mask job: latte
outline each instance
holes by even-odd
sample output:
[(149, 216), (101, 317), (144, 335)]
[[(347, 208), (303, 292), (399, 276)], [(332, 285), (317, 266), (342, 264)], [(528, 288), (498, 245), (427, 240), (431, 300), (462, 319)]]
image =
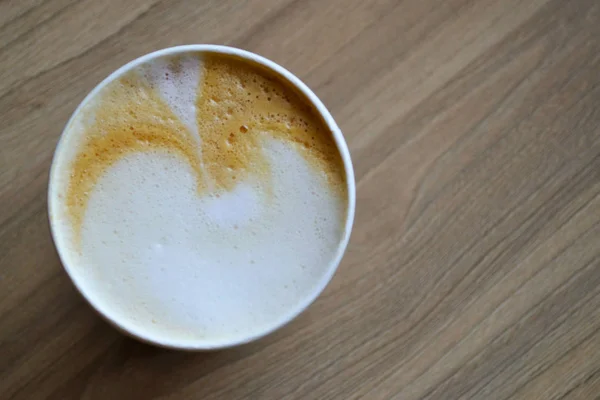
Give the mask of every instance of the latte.
[(331, 276), (348, 238), (349, 190), (347, 170), (331, 127), (308, 97), (282, 75), (253, 60), (221, 52), (186, 52), (149, 58), (113, 75), (85, 100), (66, 127), (53, 164), (49, 197), (52, 229), (64, 265), (79, 289), (100, 312), (129, 333), (153, 342), (184, 347), (217, 347), (258, 337), (289, 320), (311, 302)]

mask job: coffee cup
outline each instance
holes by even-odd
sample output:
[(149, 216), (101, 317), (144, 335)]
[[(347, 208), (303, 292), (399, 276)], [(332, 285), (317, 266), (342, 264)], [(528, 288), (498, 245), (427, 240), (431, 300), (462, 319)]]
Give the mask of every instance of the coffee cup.
[(80, 293), (103, 318), (128, 335), (154, 345), (185, 350), (204, 350), (224, 348), (253, 341), (285, 325), (307, 308), (327, 286), (341, 261), (351, 233), (355, 207), (355, 185), (353, 169), (346, 142), (332, 116), (315, 94), (293, 74), (266, 58), (244, 50), (216, 45), (191, 45), (168, 48), (145, 55), (116, 70), (92, 90), (73, 113), (60, 138), (51, 167), (48, 193), (49, 217), (52, 235), (65, 270)]

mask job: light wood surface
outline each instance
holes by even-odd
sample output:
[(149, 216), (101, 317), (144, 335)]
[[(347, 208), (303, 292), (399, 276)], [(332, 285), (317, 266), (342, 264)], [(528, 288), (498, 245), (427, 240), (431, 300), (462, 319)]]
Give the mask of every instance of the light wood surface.
[[(258, 0), (254, 1), (58, 0), (0, 0), (0, 399), (404, 399), (597, 399), (600, 395), (600, 4), (598, 0)], [(290, 325), (258, 342), (225, 351), (191, 354), (156, 349), (122, 336), (101, 320), (79, 296), (63, 271), (49, 234), (46, 206), (48, 171), (54, 147), (67, 118), (90, 89), (117, 67), (152, 50), (185, 43), (227, 44), (257, 52), (287, 67), (314, 89), (331, 111), (347, 138), (356, 168), (358, 206), (352, 241), (336, 276), (318, 301)]]

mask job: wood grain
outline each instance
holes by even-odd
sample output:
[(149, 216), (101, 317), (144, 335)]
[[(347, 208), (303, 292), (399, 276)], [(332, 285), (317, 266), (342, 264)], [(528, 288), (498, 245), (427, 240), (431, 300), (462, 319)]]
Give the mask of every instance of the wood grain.
[[(360, 399), (599, 399), (600, 389), (600, 2), (593, 0), (320, 0), (188, 1), (0, 0), (0, 399)], [(285, 328), (256, 343), (220, 352), (190, 354), (156, 349), (123, 337), (96, 316), (72, 287), (55, 253), (47, 225), (46, 190), (53, 148), (68, 117), (89, 90), (118, 66), (149, 51), (183, 43), (221, 43), (255, 51), (289, 68), (309, 84), (328, 106), (347, 137), (356, 168), (358, 205), (354, 233), (346, 256), (330, 286), (312, 307)]]

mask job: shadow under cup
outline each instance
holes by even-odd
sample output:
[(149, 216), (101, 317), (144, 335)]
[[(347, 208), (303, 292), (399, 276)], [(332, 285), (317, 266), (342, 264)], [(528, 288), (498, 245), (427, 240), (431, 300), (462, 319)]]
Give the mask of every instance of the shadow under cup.
[[(311, 304), (325, 288), (338, 267), (350, 237), (355, 212), (355, 185), (353, 169), (347, 145), (339, 128), (326, 108), (313, 92), (293, 74), (271, 61), (250, 52), (229, 47), (212, 45), (189, 45), (165, 49), (141, 57), (125, 65), (113, 73), (92, 90), (75, 111), (66, 126), (57, 146), (51, 168), (48, 196), (50, 225), (54, 241), (64, 267), (74, 284), (86, 300), (107, 320), (121, 331), (139, 340), (160, 346), (186, 350), (203, 350), (223, 348), (253, 341), (279, 328), (293, 319)], [(187, 56), (201, 57), (214, 54), (240, 61), (254, 68), (258, 68), (296, 92), (318, 117), (332, 138), (343, 169), (345, 212), (341, 219), (341, 233), (326, 265), (317, 266), (319, 271), (310, 282), (310, 289), (305, 290), (301, 297), (286, 305), (284, 310), (278, 311), (279, 317), (254, 329), (238, 329), (235, 335), (192, 335), (184, 339), (175, 334), (163, 333), (159, 335), (143, 328), (136, 322), (128, 319), (99, 299), (93, 285), (112, 285), (104, 277), (81, 273), (86, 269), (79, 258), (81, 251), (74, 251), (77, 235), (65, 226), (82, 223), (67, 213), (69, 193), (72, 188), (88, 196), (94, 186), (86, 187), (84, 182), (76, 185), (64, 183), (69, 175), (73, 180), (74, 173), (67, 173), (75, 162), (80, 146), (73, 146), (70, 132), (74, 130), (73, 126), (83, 120), (88, 106), (94, 105), (101, 92), (111, 83), (122, 78), (132, 71), (159, 60), (183, 59)], [(226, 165), (222, 158), (205, 157), (207, 161), (195, 173), (199, 176), (212, 168), (214, 180), (225, 189), (243, 187), (235, 181), (236, 169)], [(186, 152), (186, 142), (175, 136), (169, 140), (179, 153), (191, 159), (196, 156), (194, 152)], [(90, 158), (96, 157), (111, 168), (122, 167), (102, 152), (92, 151)], [(226, 201), (213, 193), (217, 191), (214, 186), (207, 185), (203, 188), (213, 203)], [(152, 145), (153, 140), (163, 140), (162, 136), (154, 134), (149, 130), (140, 145)], [(216, 309), (236, 306), (225, 297), (213, 304)], [(297, 212), (302, 219), (310, 217), (310, 207), (304, 209), (300, 203)], [(202, 270), (200, 279), (207, 277), (217, 266), (209, 265)], [(244, 135), (253, 126), (239, 125), (239, 135)], [(97, 137), (99, 146), (108, 140), (103, 133)], [(210, 146), (210, 140), (196, 142), (196, 147), (201, 145)], [(71, 208), (81, 207), (81, 195)], [(309, 147), (304, 141), (294, 139), (297, 145)], [(235, 202), (226, 206), (233, 211), (238, 207)], [(161, 244), (156, 243), (154, 250), (159, 252)], [(221, 175), (223, 170), (230, 170), (229, 174)], [(272, 243), (273, 249), (277, 249), (279, 243)], [(186, 282), (174, 282), (175, 287)], [(105, 225), (110, 227), (110, 217)], [(211, 288), (207, 286), (205, 290), (210, 293)], [(141, 277), (131, 276), (134, 281)], [(207, 200), (206, 208), (212, 205)], [(264, 277), (271, 280), (272, 274)], [(180, 88), (185, 95), (185, 88)], [(138, 239), (127, 237), (132, 241)], [(99, 173), (96, 179), (101, 179)]]

